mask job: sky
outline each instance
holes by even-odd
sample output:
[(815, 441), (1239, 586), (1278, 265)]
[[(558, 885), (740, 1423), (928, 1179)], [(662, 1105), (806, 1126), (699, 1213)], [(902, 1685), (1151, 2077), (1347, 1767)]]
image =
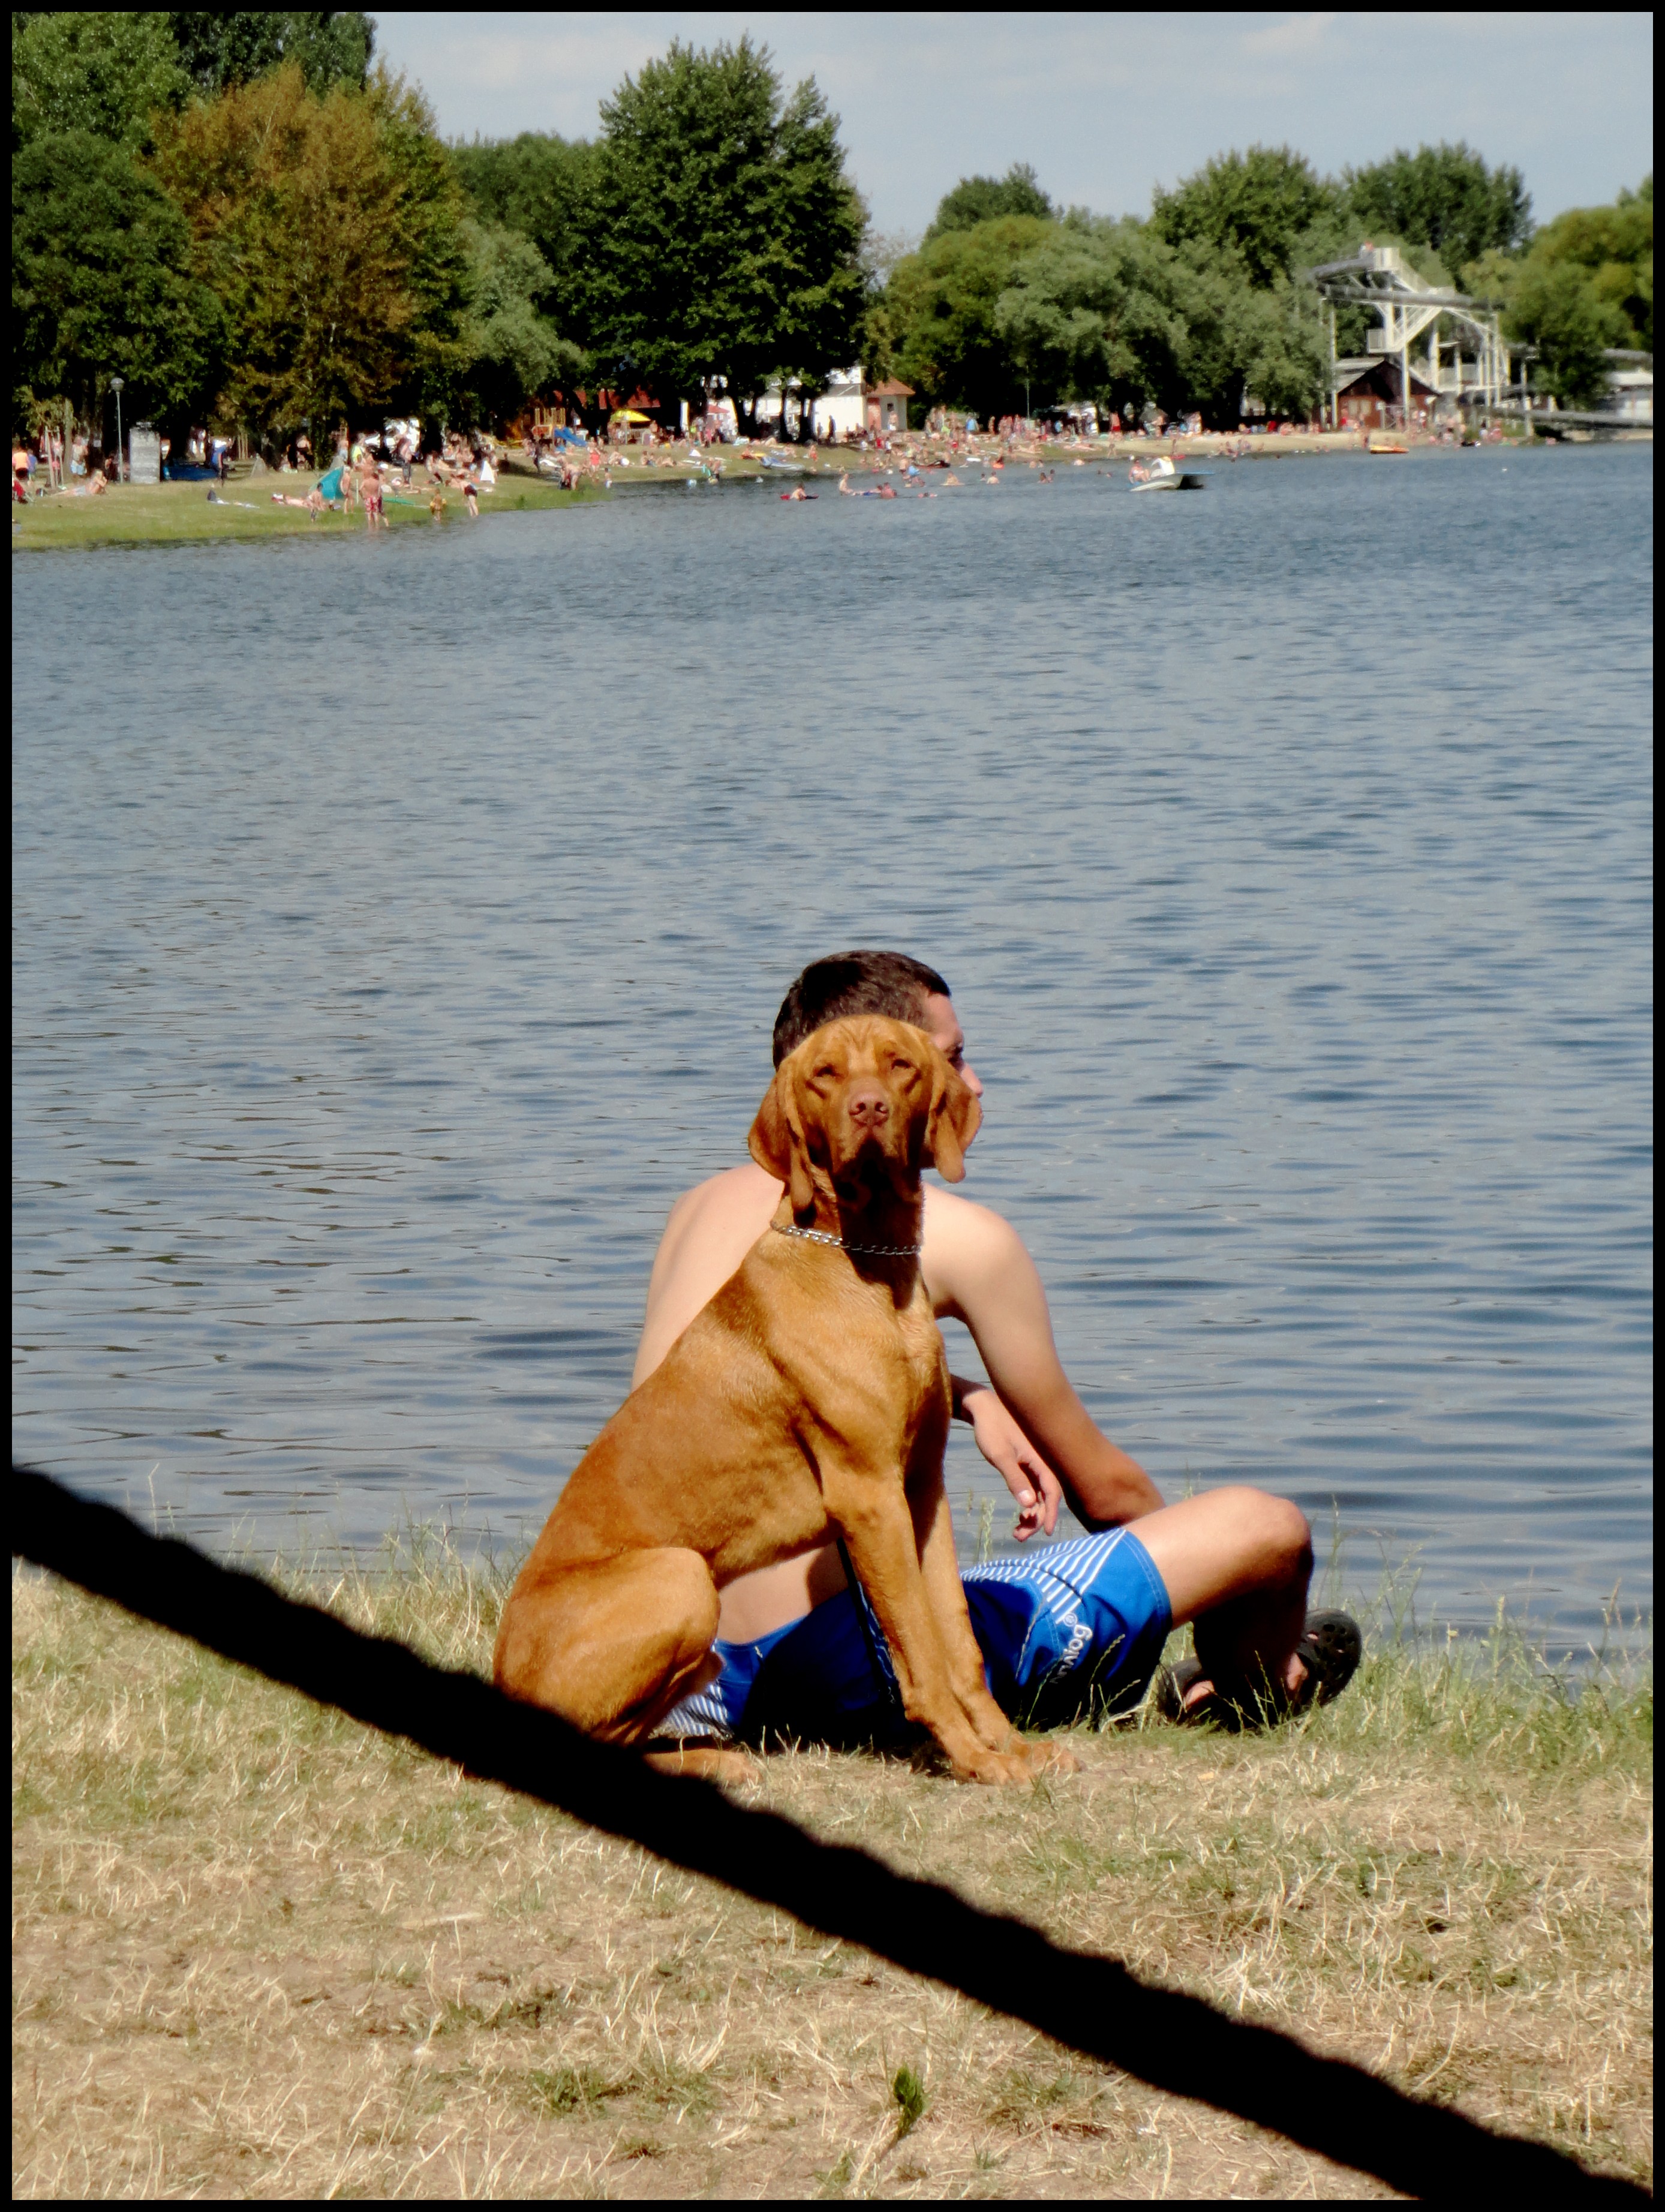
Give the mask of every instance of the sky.
[(622, 79), (678, 38), (702, 46), (750, 33), (769, 47), (788, 82), (812, 74), (840, 117), (851, 171), (880, 232), (922, 232), (943, 193), (964, 174), (997, 174), (1028, 161), (1055, 201), (1109, 215), (1148, 213), (1153, 185), (1171, 184), (1218, 152), (1256, 143), (1294, 145), (1325, 173), (1367, 163), (1400, 147), (1457, 139), (1522, 171), (1540, 222), (1571, 206), (1605, 203), (1651, 169), (1653, 32), (1650, 14), (916, 14), (648, 12), (635, 14), (392, 14), (378, 15), (378, 53), (423, 87), (446, 137), (508, 137), (526, 129), (592, 137), (599, 104)]

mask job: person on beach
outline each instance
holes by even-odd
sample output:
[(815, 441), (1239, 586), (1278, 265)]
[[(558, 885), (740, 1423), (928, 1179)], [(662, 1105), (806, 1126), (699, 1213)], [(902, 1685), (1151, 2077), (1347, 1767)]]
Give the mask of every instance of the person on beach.
[(380, 527), (388, 527), (383, 509), (383, 489), (379, 470), (374, 455), (367, 450), (362, 453), (359, 474), (361, 500), (366, 514), (368, 532), (373, 533)]
[[(1250, 1727), (1334, 1697), (1352, 1676), (1361, 1652), (1358, 1627), (1346, 1614), (1306, 1611), (1313, 1552), (1307, 1519), (1290, 1501), (1237, 1485), (1167, 1505), (1143, 1468), (1097, 1428), (1060, 1364), (1040, 1278), (1018, 1234), (998, 1214), (934, 1185), (925, 1191), (920, 1262), (935, 1312), (967, 1326), (991, 1382), (951, 1378), (953, 1409), (1015, 1498), (1018, 1542), (1054, 1532), (1064, 1501), (1091, 1534), (966, 1570), (961, 1579), (994, 1695), (1018, 1723), (1049, 1727), (1093, 1711), (1129, 1712), (1145, 1695), (1171, 1628), (1192, 1622), (1196, 1656), (1163, 1671), (1155, 1701), (1168, 1718)], [(715, 1680), (674, 1709), (662, 1732), (675, 1738), (897, 1742), (905, 1733), (888, 1652), (871, 1608), (836, 1543), (730, 1582), (721, 1591)], [(780, 1182), (751, 1162), (705, 1181), (673, 1205), (654, 1260), (633, 1382), (640, 1385), (768, 1228), (782, 1197)], [(791, 987), (775, 1019), (775, 1065), (827, 1021), (864, 1013), (902, 1019), (921, 1027), (981, 1097), (946, 981), (926, 963), (895, 951), (857, 951), (812, 963)]]
[(478, 520), (478, 498), (479, 486), (474, 472), (471, 469), (465, 477), (463, 488), (468, 514), (472, 520)]

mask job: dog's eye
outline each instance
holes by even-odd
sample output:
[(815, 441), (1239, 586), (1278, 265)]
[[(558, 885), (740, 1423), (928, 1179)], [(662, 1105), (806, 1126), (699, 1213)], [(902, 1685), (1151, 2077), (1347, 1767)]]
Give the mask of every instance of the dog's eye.
[(830, 1064), (823, 1064), (817, 1068), (814, 1072), (815, 1079), (835, 1079), (837, 1073), (836, 1067)]
[(916, 1072), (914, 1064), (898, 1057), (893, 1060), (892, 1068), (894, 1073), (911, 1073)]

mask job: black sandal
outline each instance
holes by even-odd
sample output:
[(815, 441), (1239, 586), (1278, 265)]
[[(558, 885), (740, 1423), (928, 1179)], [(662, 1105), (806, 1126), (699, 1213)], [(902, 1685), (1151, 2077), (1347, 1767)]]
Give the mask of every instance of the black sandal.
[(1231, 1733), (1272, 1725), (1334, 1699), (1352, 1679), (1362, 1658), (1362, 1634), (1355, 1620), (1345, 1612), (1328, 1610), (1310, 1613), (1294, 1652), (1306, 1668), (1305, 1679), (1295, 1692), (1266, 1682), (1253, 1686), (1245, 1680), (1223, 1685), (1217, 1676), (1212, 1692), (1188, 1708), (1185, 1693), (1204, 1675), (1201, 1662), (1194, 1656), (1160, 1668), (1152, 1688), (1151, 1705), (1159, 1717), (1182, 1725), (1212, 1723)]

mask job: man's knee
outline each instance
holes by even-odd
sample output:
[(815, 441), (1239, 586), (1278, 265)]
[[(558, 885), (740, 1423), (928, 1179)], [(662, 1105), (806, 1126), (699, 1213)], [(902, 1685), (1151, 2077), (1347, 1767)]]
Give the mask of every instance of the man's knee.
[(1269, 1577), (1281, 1577), (1310, 1571), (1312, 1561), (1311, 1528), (1305, 1515), (1292, 1501), (1258, 1489), (1244, 1486), (1230, 1487), (1212, 1494), (1226, 1511), (1240, 1542), (1252, 1553), (1255, 1561)]

